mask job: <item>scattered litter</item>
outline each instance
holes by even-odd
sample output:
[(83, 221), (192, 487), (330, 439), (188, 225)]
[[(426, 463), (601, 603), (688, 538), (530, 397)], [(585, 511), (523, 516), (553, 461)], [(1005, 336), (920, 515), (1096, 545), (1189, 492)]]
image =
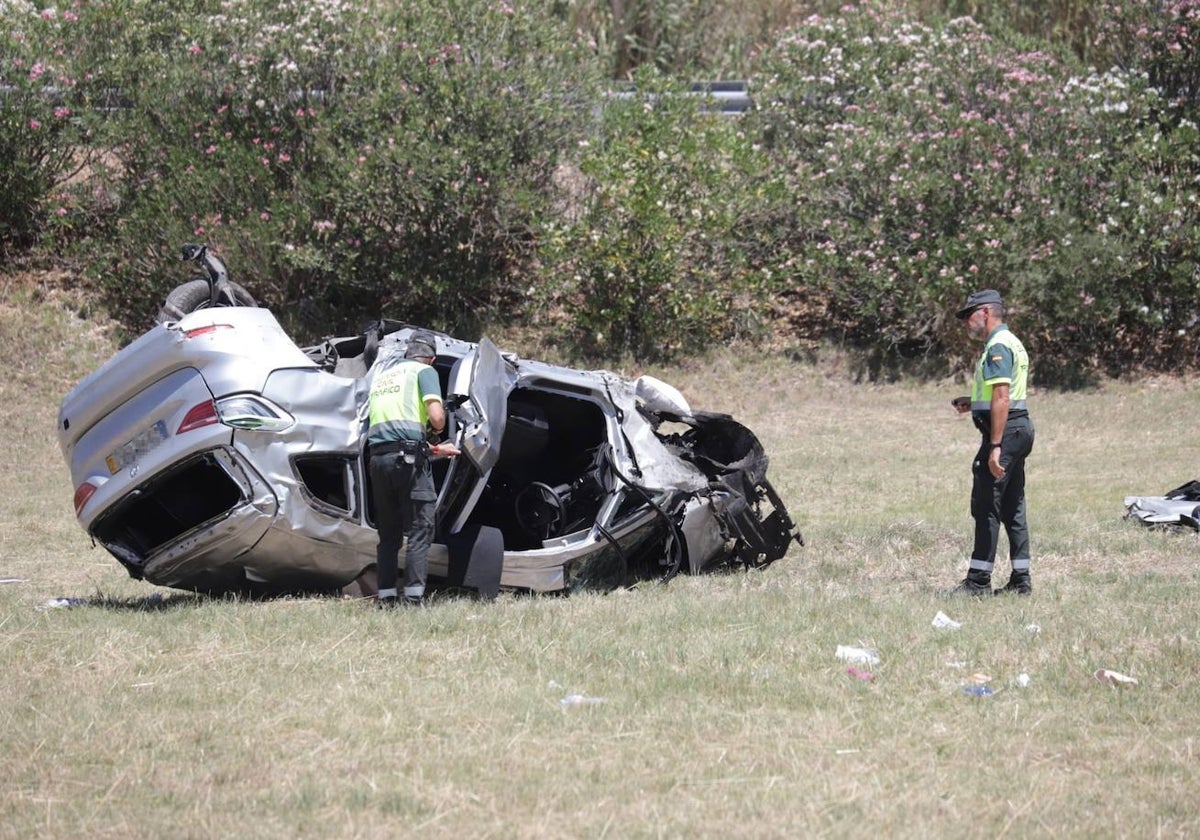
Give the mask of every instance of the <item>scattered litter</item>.
[(0, 578), (0, 584), (12, 584), (27, 583), (29, 579), (19, 578)]
[(993, 695), (994, 691), (987, 685), (963, 685), (962, 690), (964, 694), (976, 697), (988, 697)]
[(939, 611), (932, 620), (932, 627), (940, 629), (958, 629), (962, 627), (962, 623), (952, 619), (942, 611)]
[(1026, 673), (1022, 673), (1017, 676), (1016, 681), (1017, 685), (1022, 688), (1027, 688), (1031, 683), (1031, 677)]
[(36, 609), (40, 610), (59, 609), (86, 605), (86, 599), (74, 597), (61, 597), (59, 598), (52, 598)]
[(846, 672), (850, 676), (866, 682), (872, 682), (875, 677), (873, 673), (859, 668), (852, 665), (852, 666), (847, 667)]
[(837, 749), (835, 752), (836, 755), (848, 755), (857, 754), (862, 751), (859, 749)]
[(966, 668), (968, 662), (962, 661), (947, 661), (945, 664), (946, 667), (953, 669), (962, 670)]
[(877, 653), (871, 650), (860, 647), (838, 645), (836, 649), (836, 657), (841, 660), (856, 664), (863, 664), (872, 666), (880, 664), (880, 659)]
[(606, 702), (604, 698), (588, 696), (580, 694), (571, 694), (560, 699), (559, 704), (562, 709), (566, 709), (598, 705)]
[(1025, 630), (1032, 635), (1037, 635), (1041, 633), (1041, 628), (1039, 624), (1035, 623), (1032, 623), (1026, 626)]
[(1118, 688), (1138, 685), (1138, 679), (1107, 669), (1100, 668), (1094, 672), (1094, 677), (1101, 682), (1106, 682), (1114, 688)]
[(991, 676), (983, 673), (974, 673), (969, 678), (972, 683), (979, 684), (985, 684), (991, 681)]

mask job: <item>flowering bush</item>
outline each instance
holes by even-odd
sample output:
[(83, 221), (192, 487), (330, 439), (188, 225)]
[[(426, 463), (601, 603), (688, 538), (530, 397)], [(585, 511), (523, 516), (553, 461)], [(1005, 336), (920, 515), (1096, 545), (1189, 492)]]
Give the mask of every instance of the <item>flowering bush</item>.
[(349, 4), (342, 0), (105, 0), (80, 11), (115, 58), (106, 75), (127, 101), (106, 125), (120, 169), (106, 186), (119, 197), (106, 225), (81, 250), (117, 311), (141, 313), (141, 327), (180, 275), (167, 267), (183, 241), (205, 241), (223, 256), (237, 280), (287, 318), (301, 336), (360, 326), (359, 320), (382, 313), (450, 328), (471, 329), (476, 315), (506, 300), (512, 273), (533, 248), (532, 221), (564, 137), (588, 117), (592, 77), (570, 41), (548, 21), (504, 0), (439, 4)]
[(75, 11), (38, 8), (24, 0), (0, 1), (0, 196), (0, 252), (29, 246), (50, 228), (63, 224), (71, 179), (96, 162), (94, 152), (86, 141), (95, 118), (92, 76), (73, 53), (85, 35)]
[(1020, 330), (1038, 350), (1042, 374), (1064, 377), (1097, 364), (1122, 370), (1135, 363), (1167, 365), (1181, 348), (1175, 338), (1195, 317), (1195, 272), (1177, 258), (1195, 259), (1196, 204), (1194, 125), (1162, 126), (1163, 99), (1136, 68), (1086, 74), (1068, 60), (1045, 52), (1019, 50), (996, 41), (970, 19), (955, 20), (938, 29), (912, 22), (893, 10), (864, 5), (846, 8), (838, 19), (811, 18), (782, 38), (753, 84), (764, 132), (772, 139), (777, 170), (790, 195), (779, 236), (781, 293), (804, 301), (821, 316), (804, 323), (874, 349), (879, 358), (920, 357), (963, 359), (970, 352), (952, 313), (972, 288), (999, 287), (1016, 309)]
[(742, 226), (761, 159), (735, 120), (702, 112), (703, 102), (647, 67), (638, 72), (636, 92), (606, 100), (594, 135), (580, 143), (576, 155), (581, 182), (569, 200), (575, 206), (549, 220), (543, 233), (543, 289), (571, 315), (567, 326), (574, 346), (588, 355), (610, 357), (628, 352), (641, 359), (668, 357), (753, 331), (763, 281), (753, 270), (753, 233)]

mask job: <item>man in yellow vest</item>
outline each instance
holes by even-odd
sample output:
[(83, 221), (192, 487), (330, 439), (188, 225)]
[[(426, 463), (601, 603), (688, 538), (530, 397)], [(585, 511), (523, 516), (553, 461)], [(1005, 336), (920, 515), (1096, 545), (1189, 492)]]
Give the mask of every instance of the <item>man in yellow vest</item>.
[[(453, 457), (459, 451), (450, 443), (440, 443), (430, 448), (426, 436), (440, 437), (445, 432), (446, 418), (438, 374), (432, 366), (436, 353), (436, 338), (428, 332), (413, 333), (402, 358), (380, 359), (372, 373), (369, 401), (368, 455), (371, 490), (378, 536), (377, 554), (378, 600), (381, 607), (399, 604), (421, 605), (425, 594), (428, 555), (433, 535), (436, 492), (429, 460), (430, 454)], [(398, 598), (398, 553), (405, 534), (408, 538), (403, 598)]]
[(974, 461), (971, 512), (975, 522), (974, 543), (967, 576), (953, 591), (959, 594), (992, 595), (991, 578), (1002, 524), (1007, 535), (1012, 569), (1010, 581), (996, 593), (1031, 594), (1030, 552), (1025, 493), (1025, 461), (1034, 444), (1034, 428), (1027, 409), (1029, 356), (1021, 342), (1004, 323), (1004, 308), (1000, 293), (990, 289), (973, 292), (956, 316), (965, 323), (970, 339), (984, 341), (984, 350), (975, 369), (971, 398), (958, 398), (953, 402), (960, 414), (970, 410), (973, 422), (982, 434), (981, 444)]

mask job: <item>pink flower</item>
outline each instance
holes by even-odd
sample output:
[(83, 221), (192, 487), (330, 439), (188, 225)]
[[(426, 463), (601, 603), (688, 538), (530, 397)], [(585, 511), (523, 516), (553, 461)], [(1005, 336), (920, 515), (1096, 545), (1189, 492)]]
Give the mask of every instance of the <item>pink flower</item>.
[(206, 148), (205, 152), (207, 155), (211, 155), (215, 153), (217, 149), (215, 145), (211, 145)]
[(271, 215), (267, 212), (261, 212), (260, 215), (260, 219), (265, 222), (270, 221)]
[(30, 120), (29, 125), (30, 129), (36, 131), (41, 128), (41, 123), (36, 120)]
[(284, 163), (290, 162), (291, 158), (290, 154), (285, 153), (281, 153), (278, 158), (279, 162)]
[(61, 217), (65, 216), (69, 213), (66, 207), (60, 207), (55, 210), (57, 216)]
[(64, 107), (59, 107), (54, 110), (54, 116), (59, 119), (62, 119), (71, 116), (71, 109)]
[(188, 53), (193, 56), (198, 55), (202, 52), (202, 48), (198, 44), (193, 44), (188, 47)]

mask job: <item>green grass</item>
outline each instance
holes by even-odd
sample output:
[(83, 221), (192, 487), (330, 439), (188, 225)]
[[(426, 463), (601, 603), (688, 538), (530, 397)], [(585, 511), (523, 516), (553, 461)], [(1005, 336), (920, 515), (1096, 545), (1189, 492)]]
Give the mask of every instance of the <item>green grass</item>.
[[(0, 302), (0, 346), (6, 360), (0, 416), (10, 441), (8, 469), (0, 473), (0, 576), (27, 579), (0, 587), (0, 838), (13, 837), (592, 837), (865, 837), (1195, 836), (1200, 829), (1198, 733), (1196, 536), (1145, 530), (1121, 520), (1123, 494), (1160, 493), (1195, 476), (1189, 441), (1200, 390), (1184, 382), (1107, 383), (1091, 392), (1033, 394), (1038, 440), (1028, 468), (1035, 590), (1032, 599), (949, 600), (938, 594), (963, 576), (971, 529), (966, 500), (976, 433), (947, 404), (960, 384), (855, 385), (835, 366), (724, 356), (660, 374), (702, 408), (733, 412), (759, 433), (772, 457), (772, 476), (810, 543), (763, 572), (691, 578), (604, 595), (443, 601), (422, 612), (379, 613), (349, 599), (207, 600), (131, 581), (73, 522), (70, 484), (52, 433), (57, 402), (70, 384), (111, 350), (103, 334), (38, 296), (8, 291)], [(835, 648), (862, 643), (882, 656), (871, 683), (850, 677)], [(1091, 677), (1102, 666), (1136, 676), (1140, 685), (1117, 692)], [(990, 676), (991, 697), (970, 698), (961, 686), (976, 672)], [(930, 623), (940, 609), (964, 624), (960, 630), (935, 630)], [(559, 701), (575, 692), (604, 702), (563, 710)], [(40, 609), (57, 596), (84, 598), (84, 607)]]

